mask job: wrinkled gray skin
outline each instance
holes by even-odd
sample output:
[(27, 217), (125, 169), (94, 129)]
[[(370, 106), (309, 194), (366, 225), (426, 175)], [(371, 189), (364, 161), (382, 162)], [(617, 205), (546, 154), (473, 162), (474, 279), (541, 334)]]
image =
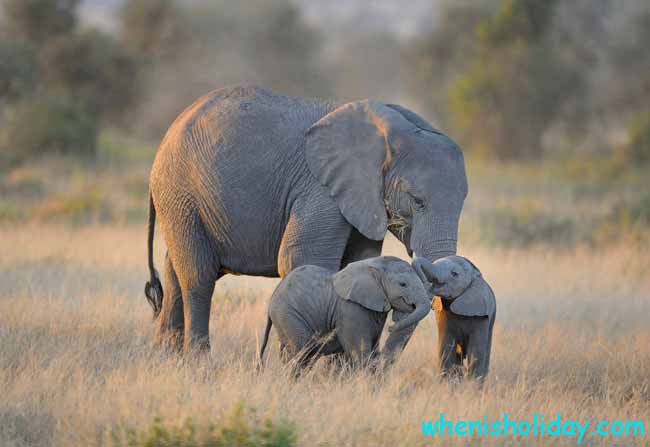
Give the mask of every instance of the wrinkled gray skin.
[(398, 334), (382, 353), (389, 363), (403, 350), (418, 322), (428, 314), (431, 306), (430, 296), (415, 271), (407, 262), (394, 257), (378, 257), (352, 263), (338, 273), (316, 266), (309, 265), (300, 267), (289, 273), (280, 283), (272, 295), (269, 307), (267, 325), (260, 352), (261, 363), (272, 325), (276, 328), (280, 342), (280, 352), (284, 362), (295, 358), (297, 371), (320, 355), (342, 354), (345, 359), (355, 365), (367, 365), (378, 359), (378, 344), (388, 312), (393, 309), (393, 320), (399, 320), (388, 329), (393, 334)]
[(462, 373), (463, 360), (468, 359), (469, 375), (483, 382), (488, 372), (490, 359), (492, 334), (496, 313), (496, 301), (493, 291), (476, 266), (464, 257), (458, 256), (449, 256), (433, 262), (417, 257), (413, 260), (413, 266), (423, 280), (431, 283), (430, 293), (441, 298), (442, 307), (435, 311), (438, 328), (438, 356), (441, 373), (450, 376), (456, 376)]
[[(408, 251), (431, 260), (455, 253), (459, 216), (468, 190), (462, 153), (456, 144), (412, 112), (401, 107), (368, 100), (347, 103), (289, 97), (255, 87), (221, 88), (197, 100), (175, 120), (161, 143), (151, 171), (148, 244), (150, 279), (144, 291), (158, 318), (157, 340), (187, 350), (209, 350), (208, 330), (211, 300), (215, 282), (226, 273), (283, 277), (297, 267), (310, 264), (335, 272), (351, 262), (379, 255), (387, 227), (403, 242)], [(164, 268), (165, 296), (153, 265), (152, 248), (156, 214), (159, 218), (168, 250)]]

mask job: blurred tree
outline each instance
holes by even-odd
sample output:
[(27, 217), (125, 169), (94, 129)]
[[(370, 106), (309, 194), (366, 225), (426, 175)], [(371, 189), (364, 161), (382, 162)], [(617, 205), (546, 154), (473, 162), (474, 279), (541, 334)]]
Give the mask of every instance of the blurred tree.
[(650, 52), (647, 47), (650, 40), (650, 4), (646, 1), (628, 7), (618, 20), (612, 20), (613, 25), (610, 31), (610, 37), (606, 59), (609, 70), (601, 86), (607, 97), (604, 109), (617, 120), (622, 120), (627, 129), (628, 137), (624, 145), (625, 159), (632, 163), (650, 162), (650, 75)]
[(183, 48), (190, 36), (188, 19), (183, 9), (173, 0), (128, 0), (123, 4), (120, 14), (120, 37), (125, 47), (141, 58), (142, 62), (148, 63), (158, 60), (175, 57), (176, 53)]
[(249, 57), (256, 69), (268, 76), (268, 83), (285, 92), (299, 94), (324, 94), (328, 91), (319, 72), (320, 36), (302, 21), (298, 8), (293, 4), (287, 1), (282, 1), (252, 17), (258, 25), (250, 43)]
[(531, 44), (542, 40), (546, 35), (554, 15), (559, 0), (504, 0), (501, 4), (500, 10), (492, 19), (481, 25), (480, 33), (483, 41), (492, 47), (507, 46), (517, 43)]
[(565, 30), (560, 25), (556, 13), (561, 0), (485, 0), (478, 2), (449, 2), (443, 4), (439, 23), (427, 37), (418, 39), (410, 52), (411, 68), (410, 90), (445, 129), (471, 150), (499, 158), (536, 158), (542, 156), (544, 136), (560, 121), (572, 122), (564, 132), (577, 134), (581, 123), (586, 117), (584, 106), (587, 97), (588, 63), (595, 64), (595, 58), (587, 59), (585, 50), (577, 45), (568, 45)]
[(647, 45), (650, 41), (650, 2), (641, 2), (621, 17), (609, 31), (609, 41), (606, 50), (609, 75), (606, 80), (608, 89), (609, 99), (607, 107), (618, 115), (629, 113), (635, 113), (650, 112), (650, 52)]
[(130, 106), (135, 90), (135, 62), (128, 52), (112, 36), (93, 29), (81, 30), (77, 27), (77, 15), (78, 0), (5, 0), (2, 4), (3, 10), (0, 45), (0, 132), (0, 161), (18, 162), (51, 151), (89, 155), (95, 152), (97, 133), (102, 127), (119, 124), (124, 117), (124, 110)]
[(168, 0), (147, 0), (143, 2), (130, 0), (122, 11), (122, 41), (131, 48), (140, 48), (141, 60), (150, 62), (141, 67), (141, 94), (139, 108), (133, 111), (135, 131), (144, 136), (159, 139), (175, 117), (197, 97), (219, 87), (230, 84), (256, 84), (291, 94), (312, 96), (326, 94), (330, 91), (321, 73), (320, 57), (321, 53), (320, 36), (304, 23), (296, 6), (287, 0), (272, 1), (260, 0), (237, 2), (222, 0), (210, 2), (175, 2)]
[(24, 39), (39, 45), (52, 38), (67, 33), (76, 27), (76, 11), (80, 0), (4, 0), (3, 7), (9, 35), (17, 38)]
[(75, 31), (69, 35), (53, 39), (45, 45), (40, 55), (42, 66), (47, 67), (43, 76), (44, 88), (50, 92), (70, 95), (85, 103), (87, 111), (103, 119), (105, 123), (116, 123), (124, 116), (124, 112), (132, 103), (136, 89), (134, 81), (136, 74), (136, 64), (132, 57), (110, 36), (95, 30)]
[(431, 32), (417, 38), (406, 47), (405, 56), (408, 69), (408, 91), (437, 122), (441, 128), (450, 128), (452, 120), (447, 93), (455, 81), (466, 69), (476, 55), (478, 48), (477, 27), (493, 15), (497, 0), (446, 0), (441, 5), (439, 19)]
[(404, 67), (408, 67), (408, 59), (405, 64), (406, 53), (402, 48), (401, 42), (394, 34), (384, 31), (353, 34), (351, 30), (349, 35), (342, 36), (323, 56), (323, 69), (325, 75), (335, 90), (335, 95), (340, 98), (351, 99), (371, 98), (391, 102), (402, 101), (406, 95), (404, 79)]
[(498, 158), (538, 158), (543, 154), (542, 136), (567, 104), (585, 88), (584, 69), (569, 62), (573, 56), (554, 37), (551, 26), (558, 0), (504, 0), (497, 15), (480, 25), (479, 32), (480, 47), (477, 56), (465, 72), (455, 80), (451, 90), (451, 110), (454, 117), (454, 124), (470, 147)]
[(15, 101), (32, 91), (37, 81), (38, 73), (37, 57), (36, 52), (32, 45), (25, 42), (7, 38), (8, 39), (0, 39), (0, 105), (6, 101)]

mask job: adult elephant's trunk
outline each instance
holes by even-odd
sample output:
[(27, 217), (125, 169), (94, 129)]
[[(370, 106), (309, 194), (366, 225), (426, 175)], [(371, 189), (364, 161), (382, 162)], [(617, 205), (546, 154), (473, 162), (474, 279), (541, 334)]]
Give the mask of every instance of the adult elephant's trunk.
[(416, 220), (411, 238), (411, 246), (416, 257), (422, 257), (432, 262), (443, 257), (456, 254), (457, 246), (458, 225), (460, 210), (452, 212), (438, 212), (434, 217), (424, 216)]
[(403, 319), (395, 323), (393, 326), (389, 327), (389, 332), (397, 332), (405, 328), (415, 324), (427, 316), (430, 310), (431, 306), (428, 293), (422, 287), (422, 290), (415, 299), (416, 303), (417, 303), (415, 309)]

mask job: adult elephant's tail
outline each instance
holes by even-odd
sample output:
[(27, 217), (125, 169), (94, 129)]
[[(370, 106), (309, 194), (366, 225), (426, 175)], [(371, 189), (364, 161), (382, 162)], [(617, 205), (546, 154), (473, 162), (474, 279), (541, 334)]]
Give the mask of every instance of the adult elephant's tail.
[(144, 292), (147, 299), (153, 310), (154, 320), (158, 317), (162, 307), (163, 293), (162, 285), (159, 279), (157, 271), (154, 267), (153, 254), (153, 246), (155, 227), (156, 211), (150, 190), (149, 195), (149, 208), (148, 231), (148, 239), (147, 243), (148, 257), (148, 264), (150, 276), (150, 280), (146, 283)]
[(272, 326), (272, 321), (270, 317), (271, 316), (267, 316), (267, 324), (265, 330), (264, 337), (261, 346), (260, 350), (259, 359), (258, 370), (261, 369), (263, 363), (263, 359), (264, 353), (268, 340)]

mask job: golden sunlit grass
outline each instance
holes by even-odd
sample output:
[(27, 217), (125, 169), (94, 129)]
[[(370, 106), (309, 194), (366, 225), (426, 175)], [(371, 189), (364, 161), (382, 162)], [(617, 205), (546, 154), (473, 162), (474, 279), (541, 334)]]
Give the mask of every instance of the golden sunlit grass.
[[(226, 277), (215, 292), (211, 325), (212, 352), (209, 358), (196, 361), (165, 355), (152, 346), (153, 324), (142, 290), (146, 277), (145, 227), (86, 226), (77, 228), (43, 225), (0, 227), (0, 446), (110, 445), (110, 431), (118, 427), (148, 428), (156, 415), (169, 425), (180, 425), (189, 417), (200, 427), (220, 422), (242, 403), (255, 409), (260, 416), (294, 423), (299, 445), (363, 446), (502, 445), (548, 446), (575, 445), (576, 440), (550, 437), (432, 438), (421, 435), (421, 420), (438, 418), (441, 411), (448, 420), (498, 418), (506, 411), (511, 418), (531, 418), (534, 412), (581, 420), (644, 420), (647, 437), (586, 437), (581, 446), (646, 446), (650, 420), (650, 276), (650, 255), (630, 244), (603, 249), (496, 249), (483, 246), (461, 246), (459, 251), (475, 260), (496, 291), (498, 304), (491, 373), (483, 393), (471, 382), (454, 388), (436, 379), (434, 365), (435, 321), (430, 315), (419, 327), (407, 349), (394, 368), (382, 378), (362, 373), (340, 375), (323, 363), (294, 383), (278, 360), (276, 346), (267, 353), (268, 365), (261, 374), (255, 372), (256, 354), (265, 322), (266, 303), (277, 280)], [(403, 249), (391, 241), (385, 252), (403, 256)], [(157, 241), (157, 265), (161, 267), (162, 243)]]

